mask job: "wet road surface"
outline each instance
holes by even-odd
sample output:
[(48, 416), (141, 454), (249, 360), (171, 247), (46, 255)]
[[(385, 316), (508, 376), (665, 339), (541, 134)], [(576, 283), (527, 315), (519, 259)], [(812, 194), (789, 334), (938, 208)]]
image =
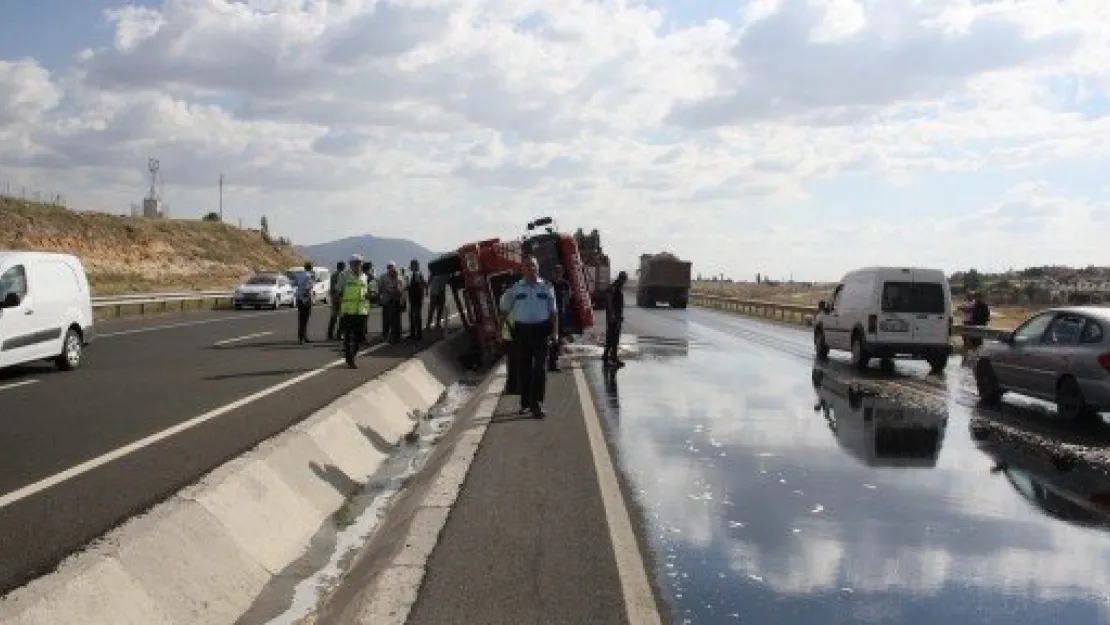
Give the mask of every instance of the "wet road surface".
[(630, 309), (624, 332), (636, 336), (637, 351), (615, 375), (605, 375), (596, 362), (588, 368), (622, 466), (645, 517), (659, 585), (677, 623), (755, 623), (796, 624), (899, 623), (912, 625), (1110, 623), (1107, 589), (1110, 585), (1110, 484), (1105, 459), (1110, 440), (1105, 427), (1064, 425), (1033, 402), (1012, 402), (992, 413), (976, 409), (972, 380), (956, 356), (943, 376), (928, 376), (926, 364), (898, 363), (892, 371), (853, 372), (845, 355), (834, 352), (830, 362), (815, 366), (809, 332), (702, 310)]

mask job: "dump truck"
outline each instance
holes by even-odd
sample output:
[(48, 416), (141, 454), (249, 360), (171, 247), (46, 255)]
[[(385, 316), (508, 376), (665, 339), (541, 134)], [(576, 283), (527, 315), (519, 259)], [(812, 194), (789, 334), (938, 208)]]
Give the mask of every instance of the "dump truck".
[(646, 308), (654, 307), (660, 302), (666, 302), (673, 308), (686, 308), (691, 284), (691, 262), (682, 260), (667, 251), (656, 254), (641, 254), (636, 293), (636, 306)]
[(592, 230), (590, 234), (586, 235), (580, 227), (574, 235), (586, 275), (586, 279), (593, 309), (598, 310), (605, 308), (608, 290), (611, 283), (610, 258), (602, 251), (599, 233), (597, 229)]

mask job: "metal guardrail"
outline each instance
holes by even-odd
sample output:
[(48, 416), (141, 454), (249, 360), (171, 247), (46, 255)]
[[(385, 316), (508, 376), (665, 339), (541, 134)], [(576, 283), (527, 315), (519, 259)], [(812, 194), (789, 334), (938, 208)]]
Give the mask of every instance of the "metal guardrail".
[[(784, 304), (775, 302), (752, 300), (690, 291), (690, 303), (699, 306), (750, 315), (782, 320), (811, 326), (818, 311), (817, 306)], [(1008, 335), (1009, 331), (991, 327), (954, 325), (953, 334), (965, 337), (992, 340), (1000, 340)]]
[(138, 307), (139, 315), (147, 313), (148, 307), (156, 308), (162, 311), (168, 311), (172, 304), (179, 304), (183, 310), (188, 302), (213, 302), (217, 304), (222, 300), (232, 301), (233, 293), (229, 291), (203, 291), (197, 292), (162, 293), (129, 294), (97, 297), (91, 298), (94, 311), (101, 313), (113, 309), (116, 317), (122, 316), (123, 308)]

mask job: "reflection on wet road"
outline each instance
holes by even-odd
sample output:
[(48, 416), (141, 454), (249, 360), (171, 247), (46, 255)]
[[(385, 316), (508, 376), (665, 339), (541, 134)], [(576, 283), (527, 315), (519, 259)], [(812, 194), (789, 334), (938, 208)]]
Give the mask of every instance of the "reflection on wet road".
[(634, 345), (626, 367), (609, 377), (594, 363), (587, 369), (605, 411), (624, 471), (642, 508), (656, 565), (656, 577), (678, 623), (756, 623), (810, 625), (895, 622), (909, 625), (1110, 623), (1110, 477), (1081, 451), (1110, 448), (1110, 437), (1094, 432), (1058, 446), (1044, 445), (1048, 416), (1019, 407), (1003, 408), (1000, 414), (978, 413), (957, 360), (944, 376), (927, 376), (927, 366), (900, 362), (893, 371), (856, 374), (842, 360), (815, 367), (808, 332), (708, 312), (630, 309), (624, 329)]

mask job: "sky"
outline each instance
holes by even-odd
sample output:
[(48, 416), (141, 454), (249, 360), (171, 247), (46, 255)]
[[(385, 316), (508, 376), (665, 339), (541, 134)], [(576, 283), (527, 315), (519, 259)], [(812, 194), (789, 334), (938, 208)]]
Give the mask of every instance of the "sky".
[(147, 159), (157, 158), (171, 215), (196, 218), (219, 207), (219, 174), (224, 174), (224, 217), (256, 228), (264, 214), (274, 232), (306, 245), (362, 234), (408, 238), (437, 251), (485, 238), (518, 236), (532, 218), (551, 215), (562, 230), (597, 228), (616, 268), (635, 269), (640, 254), (669, 251), (694, 262), (695, 272), (749, 281), (756, 276), (832, 281), (856, 266), (884, 264), (995, 271), (1041, 264), (1110, 265), (1110, 4), (1104, 0), (534, 0), (34, 0), (0, 0), (0, 192), (64, 196), (70, 208), (124, 214), (148, 192)]

